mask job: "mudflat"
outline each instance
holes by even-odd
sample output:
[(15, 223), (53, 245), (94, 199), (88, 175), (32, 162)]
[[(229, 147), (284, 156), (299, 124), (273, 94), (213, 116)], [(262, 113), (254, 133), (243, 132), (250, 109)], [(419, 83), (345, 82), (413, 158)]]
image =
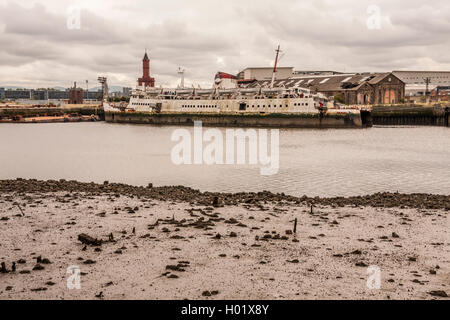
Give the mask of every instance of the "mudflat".
[[(406, 195), (391, 193), (349, 198), (299, 198), (266, 192), (233, 194), (205, 193), (183, 187), (137, 187), (118, 184), (91, 184), (72, 181), (18, 180), (0, 180), (0, 299), (447, 299), (450, 294), (450, 228), (449, 219), (450, 197), (434, 195)], [(69, 288), (73, 277), (73, 270), (79, 270), (80, 288)], [(380, 278), (379, 288), (373, 280), (377, 274)]]

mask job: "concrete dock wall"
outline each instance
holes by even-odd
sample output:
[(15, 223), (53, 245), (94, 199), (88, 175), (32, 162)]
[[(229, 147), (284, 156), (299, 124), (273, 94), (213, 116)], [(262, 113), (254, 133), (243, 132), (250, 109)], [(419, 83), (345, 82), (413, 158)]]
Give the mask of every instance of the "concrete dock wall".
[(440, 106), (430, 107), (426, 107), (411, 105), (406, 105), (404, 106), (374, 106), (372, 109), (372, 117), (374, 125), (413, 125), (436, 126), (449, 126), (449, 108)]
[(231, 127), (256, 127), (299, 128), (363, 128), (362, 120), (360, 114), (344, 115), (325, 115), (323, 116), (315, 114), (291, 115), (283, 114), (259, 115), (229, 114), (218, 114), (214, 115), (208, 114), (154, 114), (130, 112), (125, 113), (105, 112), (105, 119), (107, 122), (161, 125), (193, 125), (194, 121), (202, 121), (202, 125), (206, 126)]
[(20, 116), (24, 118), (44, 116), (50, 116), (70, 114), (77, 113), (75, 114), (85, 115), (90, 116), (88, 115), (97, 114), (103, 121), (104, 117), (104, 112), (102, 107), (98, 106), (97, 107), (93, 106), (85, 107), (69, 107), (71, 108), (63, 107), (50, 107), (17, 108), (0, 108), (0, 118), (10, 118)]

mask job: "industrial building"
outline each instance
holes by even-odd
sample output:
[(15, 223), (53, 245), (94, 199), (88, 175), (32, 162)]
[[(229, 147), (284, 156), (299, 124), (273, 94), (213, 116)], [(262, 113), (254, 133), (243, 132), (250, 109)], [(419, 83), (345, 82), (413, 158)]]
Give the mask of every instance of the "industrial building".
[(293, 73), (293, 77), (304, 76), (323, 75), (340, 75), (345, 74), (344, 72), (330, 71), (310, 71), (298, 70), (294, 70)]
[(450, 86), (437, 86), (435, 89), (430, 92), (430, 97), (435, 101), (450, 101)]
[[(275, 81), (274, 86), (279, 87), (283, 86), (287, 88), (296, 87), (306, 88), (315, 93), (321, 93), (328, 97), (334, 98), (336, 101), (347, 104), (390, 104), (403, 102), (405, 97), (405, 83), (391, 73), (374, 73), (370, 74), (351, 74), (312, 76), (279, 79)], [(271, 80), (262, 80), (239, 85), (242, 87), (248, 88), (263, 87), (270, 87)]]
[(14, 89), (16, 90), (10, 89), (8, 89), (4, 91), (4, 99), (14, 100), (19, 99), (33, 99), (33, 98), (35, 95), (36, 90), (22, 89)]
[[(343, 73), (335, 71), (296, 71), (291, 67), (277, 68), (275, 86), (283, 85), (288, 86), (295, 83), (300, 87), (308, 88), (314, 92), (319, 92), (347, 104), (376, 104), (399, 103), (406, 100), (415, 101), (414, 97), (421, 97), (434, 92), (434, 97), (440, 99), (439, 88), (450, 87), (450, 71), (395, 71), (388, 73)], [(238, 83), (242, 87), (268, 86), (272, 77), (273, 67), (261, 68), (246, 68), (237, 75)], [(446, 92), (441, 90), (444, 100)]]
[[(8, 89), (0, 88), (0, 99), (11, 100), (27, 99), (28, 100), (69, 100), (69, 90), (45, 89)], [(86, 92), (88, 91), (83, 90), (83, 100), (101, 100), (102, 94), (101, 90)]]
[(80, 88), (76, 86), (76, 82), (75, 82), (73, 87), (69, 89), (69, 104), (83, 104), (83, 89)]
[(123, 86), (122, 91), (114, 91), (109, 93), (109, 96), (113, 98), (128, 98), (130, 97), (132, 92), (132, 88), (130, 87), (124, 87)]
[[(271, 80), (273, 72), (273, 67), (250, 67), (252, 68), (247, 68), (243, 70), (237, 74), (237, 80)], [(277, 78), (281, 79), (285, 79), (289, 78), (293, 76), (293, 67), (277, 67)]]
[(429, 86), (450, 86), (450, 71), (393, 71), (392, 73), (401, 80), (407, 85), (425, 85), (427, 77), (429, 80)]
[(432, 90), (439, 91), (437, 88), (450, 86), (450, 71), (393, 71), (394, 76), (395, 75), (405, 83), (405, 95), (408, 101), (420, 101), (420, 98), (424, 96), (429, 96)]

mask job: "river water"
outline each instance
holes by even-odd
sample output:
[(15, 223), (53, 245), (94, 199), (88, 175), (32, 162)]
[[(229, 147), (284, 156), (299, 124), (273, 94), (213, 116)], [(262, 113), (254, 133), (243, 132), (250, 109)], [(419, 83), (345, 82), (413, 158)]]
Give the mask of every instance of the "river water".
[[(147, 185), (150, 181), (155, 185), (185, 185), (205, 191), (237, 192), (266, 190), (294, 195), (323, 196), (343, 196), (368, 194), (381, 191), (398, 191), (404, 193), (425, 193), (450, 194), (450, 129), (441, 127), (376, 127), (365, 129), (312, 130), (308, 129), (280, 129), (279, 134), (279, 169), (277, 174), (264, 176), (260, 174), (260, 165), (184, 165), (174, 165), (170, 152), (177, 143), (170, 140), (176, 127), (114, 124), (97, 122), (93, 123), (30, 124), (0, 124), (0, 179), (23, 178), (52, 179), (70, 179), (87, 182), (121, 182), (136, 185)], [(191, 133), (193, 128), (185, 127)]]

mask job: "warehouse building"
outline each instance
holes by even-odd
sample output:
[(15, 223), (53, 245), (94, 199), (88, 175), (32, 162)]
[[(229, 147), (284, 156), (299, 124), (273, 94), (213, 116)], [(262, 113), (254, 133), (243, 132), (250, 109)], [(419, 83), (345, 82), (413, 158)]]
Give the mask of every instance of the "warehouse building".
[(34, 94), (34, 90), (26, 89), (6, 89), (4, 93), (4, 98), (7, 99), (11, 100), (22, 99), (33, 99)]
[(429, 95), (434, 90), (438, 87), (446, 87), (450, 86), (450, 72), (446, 71), (393, 71), (394, 76), (395, 75), (405, 83), (405, 95), (408, 101), (413, 102), (420, 102), (422, 97)]
[[(333, 98), (337, 101), (342, 103), (351, 105), (356, 104), (393, 104), (403, 102), (405, 97), (405, 83), (391, 73), (371, 73), (367, 74), (351, 74), (299, 77), (275, 80), (274, 87), (283, 87), (290, 88), (295, 87), (306, 88), (315, 93), (321, 93), (328, 97)], [(243, 83), (239, 86), (248, 88), (263, 87), (270, 87), (271, 80), (262, 80), (260, 81), (254, 81), (250, 83)]]
[(401, 80), (407, 85), (422, 85), (426, 83), (425, 81), (428, 77), (430, 86), (450, 86), (450, 71), (393, 71), (392, 73)]
[[(251, 67), (243, 70), (237, 74), (237, 80), (271, 80), (273, 72), (273, 67)], [(276, 77), (280, 79), (284, 79), (289, 78), (293, 76), (293, 67), (277, 67)]]

